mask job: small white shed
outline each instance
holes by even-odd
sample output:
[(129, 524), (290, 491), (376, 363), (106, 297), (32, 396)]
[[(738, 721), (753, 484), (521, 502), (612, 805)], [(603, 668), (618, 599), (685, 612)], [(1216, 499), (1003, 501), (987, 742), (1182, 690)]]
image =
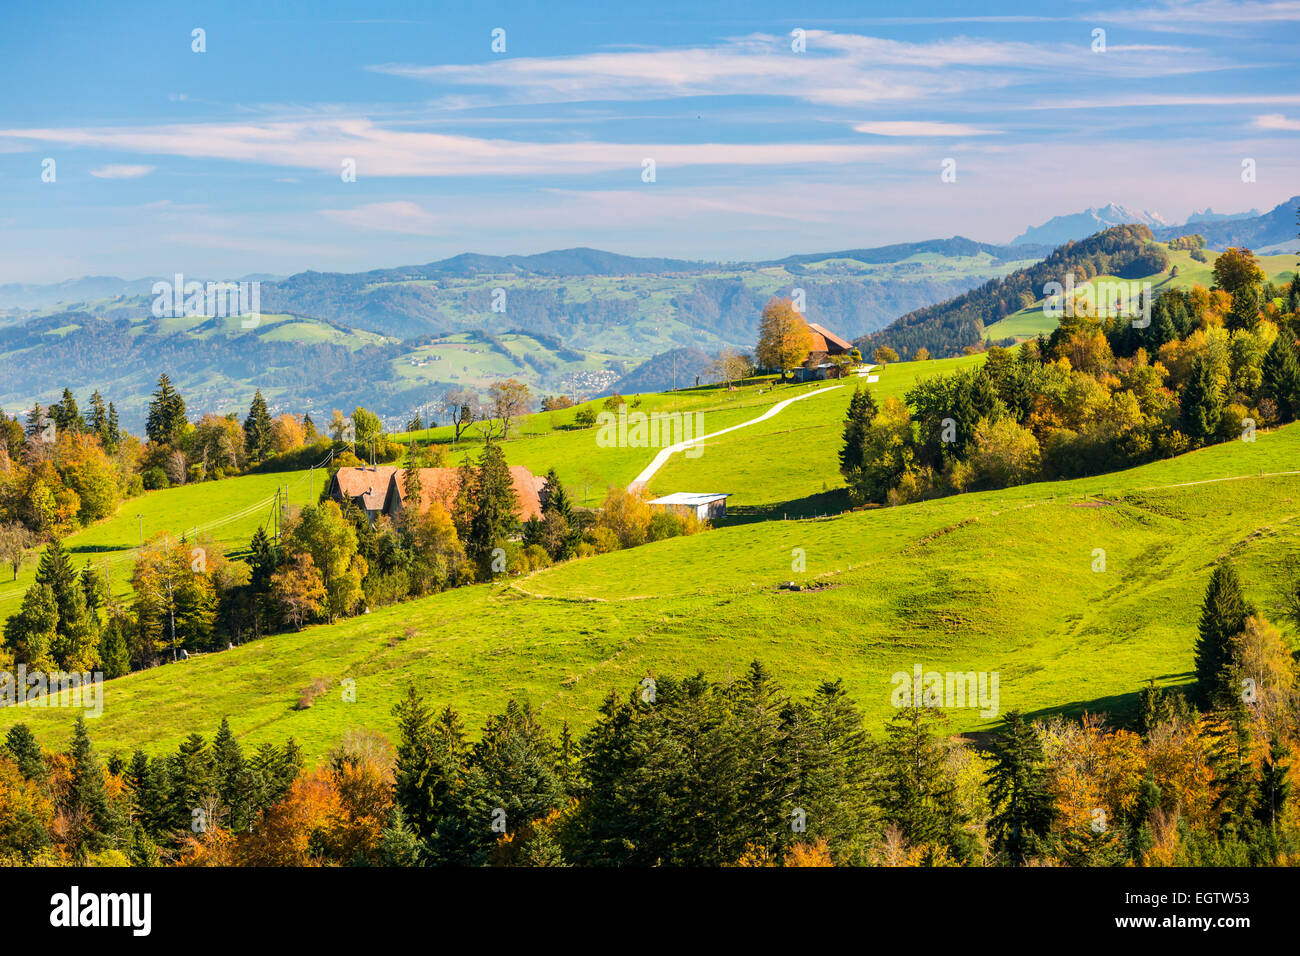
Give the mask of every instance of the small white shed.
[(709, 520), (726, 516), (726, 499), (732, 495), (719, 493), (689, 493), (679, 492), (652, 500), (648, 504), (653, 507), (683, 514), (692, 512), (701, 520)]

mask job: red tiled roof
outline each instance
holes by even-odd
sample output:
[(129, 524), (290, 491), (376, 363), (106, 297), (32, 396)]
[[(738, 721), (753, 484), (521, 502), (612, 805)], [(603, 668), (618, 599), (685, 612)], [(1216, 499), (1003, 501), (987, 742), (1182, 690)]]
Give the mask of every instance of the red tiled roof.
[(816, 323), (808, 323), (809, 328), (813, 335), (815, 343), (820, 339), (820, 344), (815, 346), (811, 351), (824, 351), (830, 354), (837, 354), (850, 351), (853, 347), (851, 343)]
[(343, 467), (338, 470), (333, 480), (335, 486), (342, 498), (355, 501), (366, 511), (378, 511), (382, 509), (388, 490), (392, 475), (398, 469), (392, 466), (367, 467)]
[[(449, 511), (459, 490), (459, 474), (457, 468), (421, 468), (420, 473), (421, 492), (420, 501), (420, 512), (427, 511), (433, 501), (437, 501)], [(517, 502), (516, 513), (521, 522), (541, 514), (539, 493), (546, 483), (544, 477), (534, 475), (524, 466), (511, 466), (509, 470)], [(389, 503), (389, 509), (398, 499), (405, 500), (405, 472), (395, 468), (390, 480), (392, 497)]]

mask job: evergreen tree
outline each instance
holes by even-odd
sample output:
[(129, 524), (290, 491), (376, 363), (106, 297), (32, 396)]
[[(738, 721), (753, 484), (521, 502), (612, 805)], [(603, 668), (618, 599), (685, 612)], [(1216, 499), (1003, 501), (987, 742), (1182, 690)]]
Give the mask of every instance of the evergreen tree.
[(1047, 768), (1038, 731), (1017, 710), (1006, 715), (1006, 730), (999, 736), (995, 745), (995, 762), (990, 771), (990, 797), (993, 813), (988, 825), (989, 834), (995, 848), (1017, 863), (1023, 863), (1028, 853), (1034, 849), (1036, 841), (1048, 833), (1054, 813), (1053, 801), (1047, 785)]
[(106, 433), (108, 424), (107, 411), (103, 397), (99, 391), (95, 390), (91, 396), (89, 413), (85, 419), (84, 425), (86, 430), (100, 438), (102, 444), (107, 447)]
[(881, 775), (878, 801), (887, 820), (897, 825), (903, 838), (914, 846), (950, 846), (955, 842), (956, 832), (963, 821), (954, 783), (946, 769), (947, 750), (944, 739), (937, 736), (932, 728), (947, 721), (938, 708), (910, 706), (898, 710), (886, 726), (886, 740), (881, 749)]
[(1216, 566), (1210, 577), (1200, 614), (1199, 633), (1195, 651), (1196, 695), (1198, 703), (1205, 708), (1234, 708), (1240, 700), (1232, 681), (1232, 639), (1245, 629), (1246, 621), (1252, 611), (1243, 596), (1235, 569), (1224, 560)]
[(1295, 344), (1284, 326), (1279, 332), (1265, 357), (1262, 367), (1261, 395), (1273, 401), (1276, 405), (1279, 422), (1289, 422), (1300, 416), (1300, 362), (1297, 358)]
[(877, 834), (877, 815), (870, 798), (871, 747), (861, 714), (848, 696), (841, 680), (821, 682), (807, 705), (798, 708), (802, 732), (798, 738), (798, 808), (805, 811), (806, 840), (826, 839), (835, 860), (855, 864), (865, 863), (867, 851)]
[(424, 855), (420, 839), (406, 822), (399, 805), (394, 805), (389, 825), (382, 830), (379, 843), (380, 859), (383, 865), (391, 867), (415, 867), (421, 865)]
[(465, 543), (466, 555), (478, 566), (482, 577), (490, 578), (492, 574), (493, 552), (496, 547), (504, 547), (505, 540), (518, 527), (517, 500), (511, 476), (503, 453), (496, 443), (489, 440), (485, 445), (479, 460), (476, 476), (474, 506)]
[(1290, 790), (1288, 748), (1280, 736), (1274, 735), (1271, 740), (1268, 758), (1262, 769), (1260, 780), (1260, 789), (1258, 805), (1258, 816), (1262, 823), (1270, 827), (1277, 827), (1289, 796)]
[(44, 782), (48, 775), (48, 770), (42, 749), (34, 736), (25, 724), (18, 723), (11, 728), (5, 738), (4, 748), (16, 763), (20, 772), (25, 779), (40, 782)]
[(129, 619), (122, 615), (113, 615), (101, 632), (99, 648), (99, 660), (106, 679), (114, 679), (130, 673), (131, 667), (130, 646), (128, 640), (128, 635), (131, 625)]
[(1180, 401), (1182, 419), (1186, 433), (1198, 443), (1205, 443), (1211, 440), (1216, 433), (1222, 413), (1223, 402), (1220, 390), (1207, 363), (1198, 355), (1192, 365), (1190, 380), (1183, 390)]
[(424, 492), (422, 486), (420, 453), (416, 442), (413, 438), (407, 445), (403, 471), (403, 486), (404, 492), (403, 509), (415, 514), (419, 512)]
[(798, 771), (793, 758), (796, 752), (795, 728), (790, 721), (792, 704), (761, 663), (753, 660), (744, 679), (739, 682), (735, 694), (735, 737), (739, 755), (739, 802), (747, 811), (737, 823), (737, 839), (746, 843), (776, 849), (788, 846), (794, 835), (790, 817), (797, 807)]
[(24, 431), (29, 441), (35, 436), (43, 431), (47, 417), (49, 417), (39, 403), (35, 403), (29, 411)]
[(104, 577), (93, 569), (88, 558), (81, 572), (80, 583), (84, 598), (84, 602), (88, 613), (97, 618), (97, 613), (105, 602), (107, 587)]
[(541, 507), (544, 514), (557, 513), (568, 522), (572, 517), (572, 507), (565, 488), (553, 466), (548, 471), (546, 477), (546, 483), (542, 496)]
[(448, 736), (446, 721), (440, 729), (422, 698), (411, 684), (405, 698), (394, 707), (400, 738), (396, 760), (394, 798), (406, 821), (418, 838), (427, 845), (434, 839), (439, 823), (450, 807), (453, 794), (460, 783), (461, 769)]
[(245, 436), (245, 450), (250, 461), (259, 462), (269, 457), (272, 451), (272, 423), (267, 404), (259, 388), (255, 394), (243, 424)]
[(555, 750), (554, 771), (566, 795), (573, 797), (577, 795), (579, 790), (580, 760), (579, 747), (572, 733), (568, 720), (566, 718), (562, 724), (559, 738)]
[(116, 450), (121, 440), (121, 435), (117, 410), (114, 403), (110, 402), (108, 408), (108, 419), (105, 433), (101, 437), (104, 441), (105, 448), (111, 452)]
[(133, 819), (151, 836), (158, 836), (166, 832), (170, 825), (166, 804), (167, 779), (160, 779), (159, 772), (162, 761), (151, 761), (142, 749), (136, 748), (123, 776), (125, 788), (129, 796)]
[(177, 445), (184, 432), (186, 421), (186, 411), (185, 402), (173, 385), (166, 373), (161, 373), (149, 407), (146, 422), (146, 435), (149, 440), (161, 445)]
[(265, 593), (269, 588), (271, 577), (279, 566), (279, 555), (275, 543), (263, 527), (259, 527), (255, 532), (250, 544), (250, 584), (254, 592), (260, 594)]
[(242, 751), (229, 726), (227, 718), (223, 718), (213, 742), (213, 762), (216, 796), (225, 813), (226, 825), (233, 831), (239, 831), (245, 828), (249, 822), (244, 790), (247, 783)]
[(78, 714), (74, 722), (73, 739), (70, 755), (72, 760), (69, 791), (67, 796), (69, 816), (72, 822), (72, 839), (79, 852), (96, 851), (107, 848), (114, 839), (114, 824), (102, 770), (92, 748), (83, 714)]
[[(212, 753), (204, 738), (197, 733), (192, 733), (181, 744), (177, 752), (171, 756), (169, 771), (170, 782), (169, 813), (171, 827), (188, 833), (193, 831), (194, 822), (200, 817), (194, 811), (201, 811), (205, 818), (214, 802), (216, 784)], [(206, 818), (208, 825), (216, 822)]]
[(532, 824), (565, 800), (563, 787), (553, 768), (553, 745), (530, 705), (510, 700), (503, 714), (491, 716), (470, 756), (463, 791), (456, 796), (452, 818), (439, 824), (435, 850), (438, 862), (480, 865), (487, 863), (490, 851), (504, 833), (528, 835)]
[(854, 469), (863, 467), (866, 448), (866, 439), (872, 421), (878, 413), (878, 408), (869, 391), (857, 386), (850, 401), (843, 431), (843, 446), (839, 452), (840, 470), (847, 477)]
[(83, 425), (81, 414), (74, 396), (70, 389), (65, 387), (60, 401), (51, 407), (50, 412), (60, 432), (80, 433)]

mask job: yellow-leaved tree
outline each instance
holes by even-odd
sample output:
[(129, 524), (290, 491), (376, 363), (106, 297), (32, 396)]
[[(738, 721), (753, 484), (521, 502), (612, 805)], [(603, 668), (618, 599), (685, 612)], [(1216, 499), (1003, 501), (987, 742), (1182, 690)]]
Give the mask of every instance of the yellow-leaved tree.
[(760, 366), (770, 369), (778, 369), (784, 378), (787, 371), (801, 364), (813, 348), (813, 337), (808, 325), (795, 308), (791, 299), (774, 298), (765, 306), (759, 325), (759, 339), (754, 353)]

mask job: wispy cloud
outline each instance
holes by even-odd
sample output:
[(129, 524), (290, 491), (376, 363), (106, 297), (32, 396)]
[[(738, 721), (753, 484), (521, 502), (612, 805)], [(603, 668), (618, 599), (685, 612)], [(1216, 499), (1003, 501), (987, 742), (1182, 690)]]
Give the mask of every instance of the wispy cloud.
[(852, 127), (855, 131), (872, 135), (895, 137), (930, 137), (995, 135), (1002, 131), (991, 129), (986, 129), (963, 124), (933, 121), (883, 121), (858, 123)]
[(863, 162), (901, 154), (898, 146), (802, 143), (622, 143), (593, 141), (531, 142), (390, 129), (364, 119), (315, 119), (306, 121), (253, 124), (192, 124), (149, 127), (82, 129), (0, 129), (0, 138), (120, 150), (143, 154), (163, 154), (258, 163), (340, 173), (344, 159), (355, 160), (357, 177), (424, 176), (556, 175), (624, 169), (640, 174), (644, 158), (652, 158), (659, 168), (718, 165), (737, 166), (806, 166)]
[(379, 64), (368, 68), (376, 72), (444, 85), (481, 88), (482, 94), (457, 94), (445, 101), (460, 107), (501, 103), (640, 101), (698, 96), (774, 96), (838, 106), (921, 101), (1010, 86), (1050, 73), (1128, 77), (1170, 76), (1225, 68), (1230, 65), (1200, 49), (1158, 44), (1112, 45), (1104, 56), (1093, 53), (1088, 43), (1043, 43), (963, 37), (917, 42), (810, 29), (804, 35), (804, 52), (794, 52), (791, 37), (757, 33), (710, 46), (640, 49), (565, 56), (502, 59), (473, 64)]
[(143, 177), (154, 171), (156, 167), (152, 165), (117, 165), (109, 164), (89, 171), (92, 176), (103, 179), (130, 179)]
[(416, 203), (407, 201), (392, 201), (367, 204), (347, 209), (331, 209), (321, 210), (321, 214), (338, 223), (348, 226), (376, 231), (421, 235), (435, 235), (442, 231), (438, 217)]

